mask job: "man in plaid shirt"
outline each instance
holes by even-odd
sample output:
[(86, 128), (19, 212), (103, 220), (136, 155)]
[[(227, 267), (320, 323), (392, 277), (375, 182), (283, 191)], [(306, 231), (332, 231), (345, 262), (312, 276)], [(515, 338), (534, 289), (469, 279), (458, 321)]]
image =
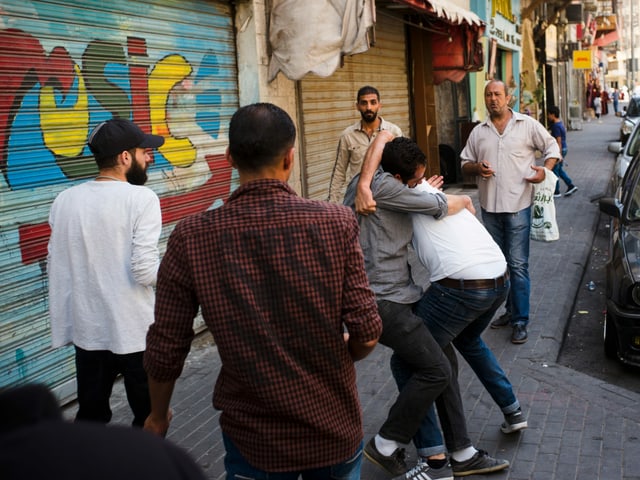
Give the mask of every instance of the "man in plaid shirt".
[(309, 479), (357, 479), (360, 475), (363, 435), (354, 361), (365, 357), (375, 347), (382, 328), (374, 297), (367, 280), (355, 216), (347, 207), (299, 198), (287, 184), (294, 162), (295, 127), (289, 115), (272, 104), (255, 104), (240, 108), (230, 120), (228, 160), (239, 172), (240, 184), (223, 207), (195, 215), (181, 221), (172, 233), (158, 273), (155, 320), (148, 333), (145, 366), (149, 376), (152, 410), (144, 428), (164, 436), (169, 428), (169, 404), (175, 381), (179, 377), (194, 334), (191, 324), (199, 309), (215, 340), (222, 362), (213, 397), (214, 408), (221, 410), (220, 422), (226, 451), (225, 466), (229, 478), (297, 478), (298, 474)]

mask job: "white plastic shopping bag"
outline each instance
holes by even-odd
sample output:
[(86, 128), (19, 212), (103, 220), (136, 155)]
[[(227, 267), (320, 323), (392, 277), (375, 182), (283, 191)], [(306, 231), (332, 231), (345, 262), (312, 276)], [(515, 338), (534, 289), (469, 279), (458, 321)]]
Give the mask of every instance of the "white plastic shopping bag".
[(554, 200), (554, 195), (557, 177), (551, 170), (545, 168), (545, 179), (541, 182), (533, 185), (534, 191), (534, 197), (532, 209), (532, 222), (530, 238), (534, 240), (549, 242), (554, 241), (559, 239), (559, 231), (556, 219), (556, 214)]

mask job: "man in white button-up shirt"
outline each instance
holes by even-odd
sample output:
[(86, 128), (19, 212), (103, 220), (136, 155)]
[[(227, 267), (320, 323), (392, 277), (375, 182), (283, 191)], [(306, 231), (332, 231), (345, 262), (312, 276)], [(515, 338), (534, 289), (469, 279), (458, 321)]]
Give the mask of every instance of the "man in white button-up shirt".
[(529, 308), (530, 282), (528, 266), (533, 190), (532, 184), (541, 182), (545, 178), (544, 167), (536, 165), (536, 153), (541, 152), (545, 167), (552, 170), (560, 155), (558, 144), (542, 125), (533, 118), (515, 112), (508, 107), (510, 96), (504, 83), (498, 80), (492, 80), (485, 86), (485, 102), (489, 117), (472, 130), (466, 145), (461, 153), (462, 171), (465, 175), (474, 175), (479, 178), (478, 187), (483, 223), (503, 252), (507, 260), (511, 281), (511, 288), (507, 302), (507, 313), (491, 324), (495, 328), (512, 324), (511, 342), (521, 344), (527, 342), (527, 326), (529, 322)]

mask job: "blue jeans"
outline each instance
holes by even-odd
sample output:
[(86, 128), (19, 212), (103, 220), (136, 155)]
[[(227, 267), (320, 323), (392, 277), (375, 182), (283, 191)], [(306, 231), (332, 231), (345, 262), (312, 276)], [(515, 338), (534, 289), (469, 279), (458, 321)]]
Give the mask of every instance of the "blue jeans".
[(560, 194), (560, 179), (562, 179), (567, 186), (567, 187), (571, 188), (573, 187), (573, 183), (569, 176), (565, 172), (562, 165), (563, 162), (558, 162), (553, 168), (553, 172), (558, 178), (555, 189), (555, 194)]
[[(481, 335), (508, 294), (509, 284), (499, 288), (478, 290), (464, 290), (445, 287), (433, 282), (417, 306), (416, 313), (422, 318), (441, 348), (452, 343), (469, 364), (494, 400), (505, 414), (512, 413), (520, 408), (511, 384), (492, 352), (482, 340)], [(413, 439), (420, 456), (427, 457), (436, 453), (439, 437), (433, 433), (437, 430), (437, 421), (433, 408), (423, 422), (419, 431)], [(404, 380), (402, 371), (406, 371), (399, 359), (392, 359), (394, 375), (400, 385)], [(449, 450), (456, 451), (450, 447)]]
[[(282, 472), (268, 472), (252, 467), (228, 436), (223, 433), (222, 436), (226, 452), (224, 462), (227, 475), (227, 480), (296, 480), (301, 476), (303, 480), (360, 480), (363, 446), (362, 441), (356, 451), (350, 458), (343, 462), (333, 465), (300, 471)], [(269, 444), (264, 446), (269, 449)]]
[(531, 215), (531, 206), (518, 212), (512, 213), (491, 213), (482, 209), (482, 217), (484, 225), (500, 248), (505, 256), (510, 276), (511, 287), (506, 305), (506, 310), (511, 316), (511, 324), (529, 325), (529, 317), (530, 279), (528, 268), (528, 264), (530, 245)]

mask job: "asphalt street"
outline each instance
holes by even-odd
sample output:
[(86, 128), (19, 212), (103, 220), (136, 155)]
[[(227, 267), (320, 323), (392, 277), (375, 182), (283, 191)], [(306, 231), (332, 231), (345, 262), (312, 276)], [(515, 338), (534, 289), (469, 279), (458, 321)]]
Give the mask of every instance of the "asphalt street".
[[(640, 368), (626, 365), (615, 359), (608, 358), (604, 352), (603, 337), (604, 321), (606, 310), (606, 287), (605, 268), (609, 254), (609, 233), (610, 217), (604, 214), (600, 214), (592, 248), (575, 301), (565, 334), (558, 361), (562, 365), (631, 391), (640, 394)], [(588, 288), (589, 282), (593, 282), (596, 287), (592, 290)]]

